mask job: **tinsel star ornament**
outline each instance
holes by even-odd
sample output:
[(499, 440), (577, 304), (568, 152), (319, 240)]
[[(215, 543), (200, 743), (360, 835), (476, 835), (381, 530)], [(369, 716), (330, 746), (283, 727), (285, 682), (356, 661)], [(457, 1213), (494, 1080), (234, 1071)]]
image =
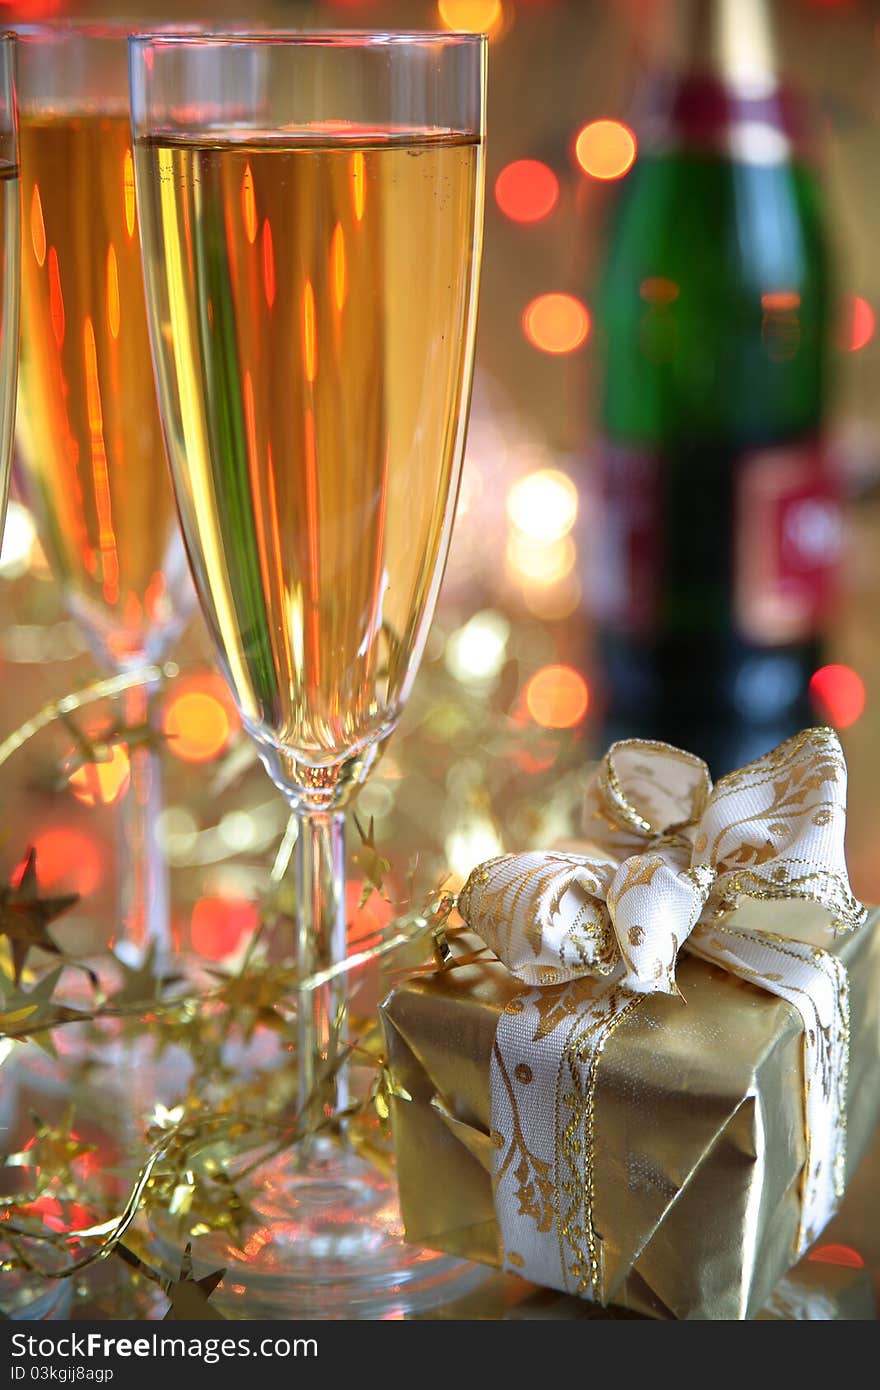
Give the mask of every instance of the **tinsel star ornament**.
[(196, 1280), (193, 1274), (191, 1245), (187, 1243), (182, 1260), (179, 1278), (171, 1282), (165, 1290), (172, 1304), (165, 1315), (165, 1320), (224, 1320), (224, 1315), (209, 1304), (210, 1297), (225, 1275), (225, 1269), (215, 1271)]
[(117, 1008), (122, 1005), (153, 1004), (160, 998), (165, 988), (180, 981), (183, 977), (178, 973), (162, 972), (158, 961), (156, 943), (151, 941), (139, 963), (131, 965), (114, 951), (113, 958), (121, 977), (120, 986), (111, 997), (111, 1004)]
[(14, 983), (18, 984), (30, 950), (36, 948), (63, 959), (64, 954), (49, 934), (48, 925), (77, 902), (79, 894), (40, 898), (36, 864), (36, 849), (30, 848), (24, 870), (18, 886), (7, 885), (0, 892), (0, 936), (7, 939), (11, 952)]
[(48, 1186), (60, 1184), (64, 1188), (76, 1189), (77, 1179), (73, 1165), (97, 1151), (95, 1145), (81, 1141), (73, 1129), (73, 1108), (69, 1107), (59, 1124), (53, 1126), (32, 1113), (33, 1137), (24, 1149), (7, 1157), (3, 1166), (23, 1168), (31, 1174), (34, 1191), (39, 1194)]
[[(29, 991), (0, 974), (0, 1038), (7, 1034), (5, 1041), (9, 1050), (14, 1046), (14, 1040), (7, 1036), (26, 1028), (28, 1038), (54, 1056), (50, 1030), (51, 1023), (76, 1016), (74, 1011), (53, 1006), (53, 995), (63, 969), (59, 967), (44, 976)], [(0, 1049), (0, 1063), (5, 1055)], [(45, 1022), (46, 1032), (40, 1029)]]
[(370, 818), (369, 828), (365, 831), (356, 816), (354, 816), (355, 825), (361, 842), (359, 847), (353, 856), (353, 860), (364, 875), (364, 882), (359, 906), (363, 908), (370, 895), (374, 891), (384, 898), (388, 896), (385, 884), (385, 877), (391, 868), (389, 860), (380, 853), (376, 845), (375, 839), (374, 818)]

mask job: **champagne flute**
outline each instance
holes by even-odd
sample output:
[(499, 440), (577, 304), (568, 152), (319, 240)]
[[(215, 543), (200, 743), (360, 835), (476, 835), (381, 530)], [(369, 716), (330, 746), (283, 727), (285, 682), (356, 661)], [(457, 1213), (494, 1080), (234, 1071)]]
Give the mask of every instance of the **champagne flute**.
[[(344, 812), (395, 728), (415, 677), (440, 587), (453, 523), (471, 386), (482, 229), (485, 37), (471, 34), (336, 33), (137, 36), (130, 41), (135, 170), (149, 317), (162, 421), (185, 542), (201, 606), (243, 721), (270, 776), (297, 815), (298, 914), (294, 952), (300, 980), (325, 980), (299, 995), (299, 1112), (305, 1123), (345, 1109), (345, 1070), (327, 1067), (345, 997), (344, 973), (332, 974), (346, 952)], [(261, 1293), (260, 1310), (369, 1310), (393, 1288), (443, 1282), (451, 1263), (401, 1246), (388, 1186), (343, 1144), (314, 1141), (265, 1174), (256, 1209), (264, 1224), (243, 1249), (211, 1248), (229, 1269), (228, 1283)]]
[(14, 33), (0, 34), (0, 538), (4, 528), (8, 495), (15, 415), (15, 404), (18, 362), (20, 282), (19, 166), (15, 82), (14, 76), (17, 46)]
[[(20, 205), (19, 160), (15, 71), (19, 46), (15, 33), (0, 34), (0, 536), (4, 528), (14, 435), (19, 352), (20, 262)], [(63, 1287), (64, 1280), (51, 1286), (42, 1276), (21, 1270), (8, 1270), (3, 1278), (3, 1304), (5, 1317), (31, 1319), (64, 1316), (69, 1312), (71, 1291)], [(12, 1111), (3, 1117), (8, 1120), (14, 1112), (15, 1083), (6, 1093), (7, 1106), (12, 1095)]]
[[(20, 26), (19, 96), (22, 179), (22, 329), (17, 442), (22, 481), (51, 569), (99, 664), (111, 673), (131, 673), (162, 658), (192, 609), (192, 591), (167, 472), (152, 369), (141, 269), (128, 100), (126, 28), (60, 25)], [(159, 963), (170, 949), (166, 866), (156, 839), (156, 819), (161, 806), (159, 754), (150, 740), (131, 748), (129, 785), (122, 804), (120, 882), (120, 946), (137, 959), (152, 941)], [(130, 728), (149, 722), (150, 689), (136, 682), (124, 694), (124, 718)]]

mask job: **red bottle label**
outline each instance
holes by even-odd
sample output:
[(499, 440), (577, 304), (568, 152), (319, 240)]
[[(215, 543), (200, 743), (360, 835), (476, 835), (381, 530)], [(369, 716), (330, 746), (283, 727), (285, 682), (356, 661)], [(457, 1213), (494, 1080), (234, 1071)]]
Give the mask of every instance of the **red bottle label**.
[[(729, 555), (730, 576), (724, 585), (732, 608), (729, 618), (744, 639), (759, 646), (785, 645), (809, 639), (824, 628), (834, 600), (843, 534), (839, 492), (820, 444), (814, 442), (752, 450), (737, 459), (706, 459), (706, 468), (734, 467), (733, 514), (720, 508), (732, 535), (718, 534), (714, 556)], [(642, 637), (660, 636), (661, 625), (676, 624), (684, 572), (688, 590), (700, 591), (699, 562), (676, 564), (678, 594), (668, 593), (674, 560), (669, 554), (667, 463), (661, 453), (608, 445), (603, 449), (597, 481), (596, 520), (590, 545), (589, 582), (592, 609), (599, 623)], [(719, 582), (718, 572), (704, 577), (704, 587)], [(711, 544), (712, 538), (702, 535), (699, 541)]]
[(801, 444), (753, 451), (742, 459), (738, 472), (735, 510), (734, 587), (734, 615), (737, 628), (746, 639), (758, 645), (780, 645), (804, 640), (823, 629), (833, 602), (842, 548), (843, 528), (838, 489), (819, 445)]

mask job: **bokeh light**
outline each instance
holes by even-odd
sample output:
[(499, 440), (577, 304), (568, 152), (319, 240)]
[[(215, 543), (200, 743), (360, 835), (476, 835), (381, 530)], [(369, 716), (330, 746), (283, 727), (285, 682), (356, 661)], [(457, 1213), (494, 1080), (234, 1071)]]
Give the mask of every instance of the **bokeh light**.
[(861, 676), (849, 666), (838, 664), (823, 666), (814, 673), (809, 682), (809, 693), (818, 715), (839, 730), (854, 724), (862, 715), (866, 702), (865, 686)]
[(514, 531), (508, 539), (506, 550), (506, 561), (509, 574), (516, 582), (545, 587), (557, 584), (570, 574), (574, 567), (577, 553), (573, 540), (570, 536), (548, 543), (536, 542)]
[(208, 895), (199, 899), (193, 906), (190, 922), (190, 936), (193, 949), (202, 957), (212, 960), (221, 960), (233, 953), (247, 936), (255, 930), (259, 921), (259, 912), (256, 903), (248, 899)]
[(604, 118), (590, 122), (581, 128), (575, 138), (574, 150), (577, 163), (586, 174), (601, 181), (609, 181), (623, 177), (631, 168), (637, 156), (637, 143), (635, 135), (628, 125), (618, 120)]
[(447, 28), (454, 31), (486, 33), (491, 37), (500, 29), (504, 16), (502, 0), (438, 0), (437, 8), (440, 19)]
[(446, 838), (444, 847), (446, 862), (452, 874), (452, 887), (460, 886), (474, 868), (485, 860), (498, 855), (503, 849), (495, 829), (488, 819), (479, 818), (464, 823), (452, 831)]
[(170, 806), (160, 813), (156, 821), (156, 839), (171, 864), (185, 864), (189, 862), (198, 840), (199, 830), (198, 822), (189, 810), (181, 806)]
[(791, 313), (797, 311), (801, 304), (801, 295), (795, 291), (781, 290), (762, 293), (761, 298), (762, 308), (768, 313)]
[(525, 702), (529, 715), (537, 724), (550, 729), (567, 729), (576, 726), (586, 714), (589, 703), (589, 688), (583, 676), (572, 667), (564, 665), (549, 665), (542, 668), (531, 677), (525, 689)]
[[(33, 839), (33, 847), (36, 852), (36, 869), (39, 888), (42, 893), (65, 893), (74, 892), (86, 896), (95, 891), (102, 878), (102, 856), (99, 846), (89, 834), (72, 826), (58, 825), (47, 828)], [(12, 883), (17, 886), (20, 882), (26, 865), (26, 858), (22, 858), (11, 877)]]
[(856, 352), (864, 348), (874, 337), (876, 325), (876, 317), (870, 302), (860, 295), (849, 294), (842, 297), (839, 308), (837, 335), (837, 343), (843, 351)]
[(531, 159), (519, 159), (505, 166), (498, 175), (495, 185), (495, 197), (500, 210), (511, 220), (521, 223), (534, 223), (546, 217), (554, 210), (559, 198), (559, 181), (553, 170), (543, 162)]
[(533, 539), (544, 542), (553, 542), (561, 539), (570, 532), (576, 520), (578, 511), (578, 494), (576, 486), (568, 475), (557, 469), (540, 469), (520, 479), (511, 487), (507, 501), (508, 517), (520, 532)]
[(253, 848), (258, 839), (258, 830), (254, 815), (244, 810), (231, 810), (223, 815), (217, 826), (217, 832), (224, 845), (234, 854), (243, 853)]
[(162, 726), (171, 753), (186, 762), (206, 762), (218, 756), (228, 744), (233, 728), (230, 700), (225, 684), (219, 676), (208, 673), (179, 683), (165, 710)]
[(573, 615), (581, 604), (583, 596), (582, 586), (578, 575), (572, 570), (551, 585), (535, 584), (527, 584), (523, 586), (523, 600), (530, 613), (543, 621), (561, 621)]
[(522, 324), (525, 335), (530, 344), (542, 351), (555, 355), (571, 353), (581, 347), (587, 340), (590, 330), (590, 316), (586, 307), (576, 296), (559, 292), (550, 292), (538, 296), (529, 303), (523, 313)]
[(112, 748), (108, 759), (85, 764), (74, 771), (67, 781), (76, 799), (88, 806), (109, 805), (116, 801), (127, 789), (130, 778), (130, 761), (127, 748), (121, 744), (116, 744)]
[(21, 503), (12, 498), (8, 504), (5, 529), (2, 538), (2, 549), (0, 549), (0, 575), (6, 578), (16, 578), (26, 573), (30, 565), (36, 539), (36, 529), (30, 511)]
[(347, 939), (350, 946), (354, 947), (372, 937), (387, 926), (393, 915), (393, 909), (391, 903), (376, 892), (372, 892), (362, 906), (361, 901), (364, 885), (361, 880), (349, 880), (346, 885), (346, 907), (348, 927)]
[(849, 1246), (841, 1244), (827, 1244), (815, 1248), (806, 1256), (810, 1262), (830, 1265), (847, 1268), (858, 1269), (864, 1268), (865, 1264), (864, 1258), (856, 1250)]
[(501, 614), (493, 610), (486, 610), (473, 616), (468, 622), (451, 634), (446, 644), (445, 657), (447, 668), (456, 679), (463, 683), (482, 683), (497, 676), (503, 666), (510, 629), (509, 621)]

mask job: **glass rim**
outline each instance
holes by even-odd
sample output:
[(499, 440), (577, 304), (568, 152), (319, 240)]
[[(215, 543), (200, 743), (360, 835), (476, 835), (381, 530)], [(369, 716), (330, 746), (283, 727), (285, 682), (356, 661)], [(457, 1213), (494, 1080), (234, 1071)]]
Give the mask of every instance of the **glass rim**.
[[(40, 39), (87, 38), (123, 41), (144, 33), (160, 35), (163, 31), (161, 24), (151, 20), (148, 30), (139, 27), (135, 21), (94, 19), (71, 17), (47, 18), (43, 20), (23, 21), (9, 26), (9, 31), (17, 40)], [(185, 23), (177, 21), (169, 23), (168, 32), (186, 34), (187, 30)], [(203, 25), (193, 21), (192, 33), (206, 32), (205, 25), (215, 22), (206, 20)], [(215, 30), (218, 37), (222, 37), (225, 31), (220, 27)]]
[(420, 30), (414, 31), (348, 29), (246, 29), (192, 30), (157, 27), (138, 31), (129, 29), (128, 40), (131, 47), (200, 47), (227, 44), (240, 47), (270, 45), (281, 47), (311, 46), (360, 48), (402, 46), (425, 47), (485, 47), (489, 41), (486, 33), (470, 31)]

